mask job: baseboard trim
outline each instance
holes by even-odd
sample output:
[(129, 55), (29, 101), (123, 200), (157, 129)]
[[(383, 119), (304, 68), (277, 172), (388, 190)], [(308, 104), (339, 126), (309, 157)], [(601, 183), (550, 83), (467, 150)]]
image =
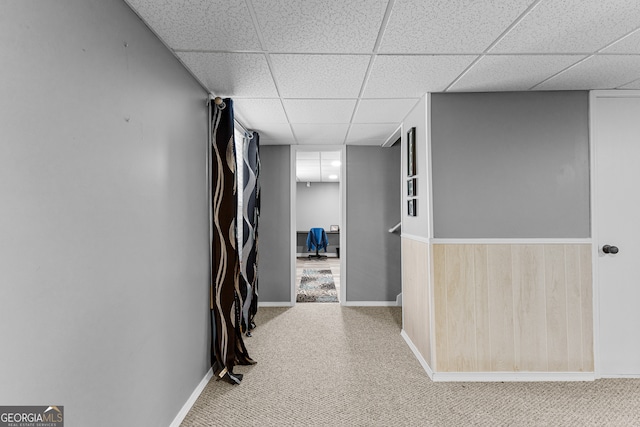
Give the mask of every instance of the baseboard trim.
[(564, 382), (595, 381), (595, 376), (593, 372), (440, 372), (436, 372), (431, 379), (435, 382)]
[(294, 305), (293, 303), (286, 301), (288, 302), (260, 302), (258, 303), (258, 307), (290, 307)]
[(179, 427), (182, 422), (212, 377), (213, 375), (212, 369), (210, 368), (204, 377), (197, 386), (176, 416), (170, 425), (170, 427)]
[(433, 380), (434, 373), (415, 345), (414, 344), (404, 329), (401, 331), (401, 335), (423, 368), (426, 372), (429, 377)]
[(397, 306), (397, 302), (395, 301), (346, 301), (341, 305), (348, 306)]

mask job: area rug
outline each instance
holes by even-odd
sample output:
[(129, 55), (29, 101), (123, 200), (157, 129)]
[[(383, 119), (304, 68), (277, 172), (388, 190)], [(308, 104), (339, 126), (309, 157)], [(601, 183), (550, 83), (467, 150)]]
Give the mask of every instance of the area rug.
[(297, 291), (296, 302), (338, 302), (337, 292), (333, 276), (330, 269), (304, 269), (302, 275), (300, 284)]

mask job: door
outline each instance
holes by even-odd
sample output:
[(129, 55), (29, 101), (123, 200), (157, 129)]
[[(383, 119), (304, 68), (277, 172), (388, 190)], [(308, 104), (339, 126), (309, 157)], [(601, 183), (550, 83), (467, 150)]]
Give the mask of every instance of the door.
[(599, 305), (598, 346), (597, 373), (604, 377), (640, 376), (640, 165), (640, 93), (635, 97), (625, 94), (617, 97), (608, 93), (593, 97), (593, 129), (595, 164), (594, 187), (595, 238), (594, 245), (598, 245), (597, 266), (597, 294)]

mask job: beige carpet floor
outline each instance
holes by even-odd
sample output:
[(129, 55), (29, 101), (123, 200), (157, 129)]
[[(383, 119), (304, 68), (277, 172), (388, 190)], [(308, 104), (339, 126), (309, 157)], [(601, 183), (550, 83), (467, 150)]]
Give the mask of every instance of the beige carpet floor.
[(640, 426), (640, 379), (603, 379), (591, 382), (555, 383), (432, 383), (401, 337), (401, 310), (395, 307), (343, 307), (338, 304), (299, 304), (290, 308), (260, 308), (254, 336), (245, 340), (251, 357), (258, 361), (257, 366), (237, 367), (235, 371), (245, 375), (241, 384), (236, 386), (214, 381), (209, 383), (183, 422), (182, 426)]

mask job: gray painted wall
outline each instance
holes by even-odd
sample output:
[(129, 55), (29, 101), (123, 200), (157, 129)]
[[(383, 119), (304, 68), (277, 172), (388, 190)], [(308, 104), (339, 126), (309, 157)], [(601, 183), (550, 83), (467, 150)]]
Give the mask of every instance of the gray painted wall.
[(290, 146), (264, 145), (260, 147), (260, 156), (261, 168), (260, 173), (261, 201), (259, 225), (259, 260), (258, 264), (259, 296), (259, 302), (291, 302), (291, 260), (292, 262), (290, 226), (291, 216)]
[(310, 187), (306, 187), (306, 183), (300, 182), (296, 184), (296, 208), (297, 212), (296, 221), (297, 231), (304, 231), (316, 227), (321, 227), (328, 231), (331, 225), (340, 225), (340, 186), (338, 182), (334, 183), (312, 182)]
[(347, 201), (347, 301), (395, 301), (397, 296), (401, 291), (401, 240), (399, 234), (392, 234), (387, 231), (399, 222), (401, 217), (400, 144), (388, 148), (361, 146), (347, 146), (346, 154), (347, 168), (346, 193)]
[(0, 199), (3, 205), (0, 220), (0, 340), (3, 346), (0, 355), (0, 403), (21, 405), (64, 404), (67, 426), (169, 425), (208, 370), (208, 213), (205, 182), (206, 122), (205, 92), (122, 0), (80, 0), (3, 2), (0, 20), (0, 43), (3, 57), (0, 72)]
[(434, 236), (440, 238), (585, 238), (590, 236), (589, 186), (588, 92), (535, 92), (531, 93), (501, 93), (433, 94), (431, 104), (433, 179)]

